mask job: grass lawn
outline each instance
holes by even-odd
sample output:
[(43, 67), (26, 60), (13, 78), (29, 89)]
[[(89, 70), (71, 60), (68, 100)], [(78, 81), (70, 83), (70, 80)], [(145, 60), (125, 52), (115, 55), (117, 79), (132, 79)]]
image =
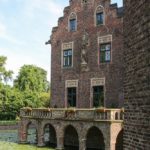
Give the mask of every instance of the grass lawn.
[(29, 145), (24, 145), (15, 143), (7, 142), (3, 141), (5, 142), (0, 141), (0, 150), (53, 150), (55, 149), (45, 148), (39, 148), (35, 146)]

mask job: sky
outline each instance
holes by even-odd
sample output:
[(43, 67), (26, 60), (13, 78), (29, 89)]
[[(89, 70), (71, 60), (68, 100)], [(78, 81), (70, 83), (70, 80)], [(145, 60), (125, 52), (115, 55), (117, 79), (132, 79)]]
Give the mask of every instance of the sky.
[[(62, 16), (64, 7), (69, 5), (69, 0), (0, 0), (0, 56), (2, 55), (7, 57), (7, 61), (6, 68), (14, 72), (14, 78), (16, 77), (19, 71), (20, 67), (26, 64), (31, 64), (35, 65), (44, 69), (49, 73), (47, 77), (50, 82), (50, 71), (51, 59), (50, 61), (51, 50), (50, 45), (45, 45), (45, 42), (48, 41), (50, 36), (52, 27), (57, 26), (57, 22), (58, 18)], [(122, 0), (112, 0), (112, 3), (118, 3), (118, 7), (122, 6)]]

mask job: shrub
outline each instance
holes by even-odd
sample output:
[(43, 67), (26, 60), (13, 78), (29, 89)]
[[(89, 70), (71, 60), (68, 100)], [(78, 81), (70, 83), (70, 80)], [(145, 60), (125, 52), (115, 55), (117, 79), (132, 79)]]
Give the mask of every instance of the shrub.
[(16, 113), (10, 112), (0, 112), (0, 120), (15, 120), (16, 116)]

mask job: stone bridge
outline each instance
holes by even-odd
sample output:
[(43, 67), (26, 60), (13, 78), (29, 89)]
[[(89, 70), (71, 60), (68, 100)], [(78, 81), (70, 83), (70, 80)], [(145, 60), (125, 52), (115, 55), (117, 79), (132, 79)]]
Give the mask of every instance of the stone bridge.
[(91, 109), (78, 109), (70, 108), (66, 109), (50, 108), (40, 109), (22, 108), (20, 114), (21, 119), (19, 127), (19, 143), (26, 143), (28, 138), (28, 129), (31, 124), (36, 129), (37, 137), (37, 146), (43, 147), (46, 144), (45, 137), (46, 128), (48, 128), (49, 138), (49, 143), (54, 146), (58, 150), (64, 150), (62, 149), (69, 150), (122, 150), (123, 141), (123, 109), (107, 109), (103, 108)]

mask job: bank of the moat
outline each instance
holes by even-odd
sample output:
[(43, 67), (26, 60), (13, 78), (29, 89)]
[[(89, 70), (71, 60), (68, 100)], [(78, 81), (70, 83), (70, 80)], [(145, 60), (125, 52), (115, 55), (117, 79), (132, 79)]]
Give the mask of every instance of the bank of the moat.
[(35, 137), (34, 133), (34, 130), (29, 130), (28, 135), (28, 141), (32, 142), (29, 144), (24, 144), (26, 145), (20, 144), (18, 144), (18, 130), (0, 130), (0, 150), (53, 150), (53, 149), (49, 147), (41, 148), (36, 147), (35, 143), (34, 139), (35, 141), (34, 135)]

